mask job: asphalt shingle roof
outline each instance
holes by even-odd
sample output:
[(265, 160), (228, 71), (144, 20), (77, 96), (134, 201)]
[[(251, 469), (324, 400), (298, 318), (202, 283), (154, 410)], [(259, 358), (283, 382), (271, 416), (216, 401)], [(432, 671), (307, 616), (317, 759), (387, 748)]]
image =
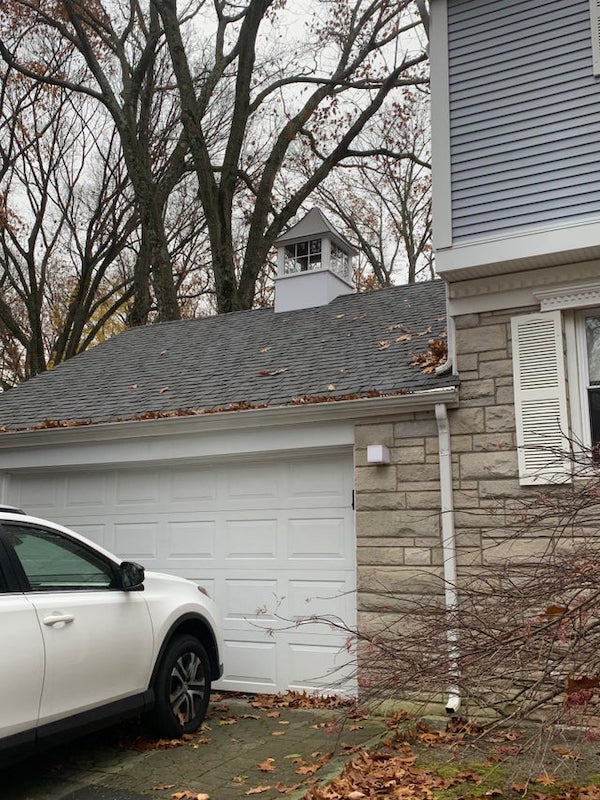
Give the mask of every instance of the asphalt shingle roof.
[(426, 351), (429, 340), (445, 335), (445, 290), (441, 280), (340, 297), (325, 306), (279, 313), (269, 308), (133, 328), (0, 395), (0, 427), (11, 430), (44, 426), (48, 419), (62, 423), (78, 421), (109, 422), (185, 410), (224, 409), (229, 406), (277, 406), (291, 403), (297, 398), (368, 396), (372, 392), (386, 394), (421, 391), (455, 385), (455, 376), (424, 374), (420, 367), (409, 365), (415, 354)]

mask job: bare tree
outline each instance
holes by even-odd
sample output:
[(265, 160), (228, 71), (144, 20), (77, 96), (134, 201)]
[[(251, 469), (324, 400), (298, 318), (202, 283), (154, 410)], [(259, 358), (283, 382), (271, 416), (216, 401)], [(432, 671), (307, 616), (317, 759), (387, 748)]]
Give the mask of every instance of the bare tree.
[[(426, 59), (426, 53), (403, 39), (419, 24), (408, 0), (338, 0), (314, 3), (315, 13), (305, 28), (305, 40), (277, 45), (279, 25), (283, 25), (284, 4), (275, 0), (247, 0), (243, 3), (215, 2), (210, 52), (202, 47), (200, 62), (196, 64), (186, 43), (189, 27), (200, 22), (186, 11), (178, 12), (175, 0), (152, 0), (162, 19), (180, 97), (182, 120), (195, 169), (210, 242), (218, 311), (249, 308), (254, 300), (257, 279), (276, 237), (336, 166), (348, 160), (370, 156), (374, 149), (365, 150), (360, 143), (361, 132), (378, 116), (387, 98), (403, 86), (423, 84), (426, 80), (418, 68)], [(252, 195), (253, 203), (248, 215), (243, 257), (237, 261), (232, 209), (241, 183)], [(232, 99), (223, 143), (215, 148), (207, 138), (206, 129), (214, 99), (224, 93)], [(292, 168), (299, 149), (309, 152), (313, 167), (308, 176)], [(204, 21), (209, 8), (200, 4)]]
[(317, 190), (316, 195), (322, 205), (340, 220), (350, 238), (357, 243), (361, 256), (360, 277), (363, 284), (370, 271), (374, 277), (376, 285), (382, 287), (401, 282), (407, 283), (434, 278), (433, 257), (431, 245), (431, 173), (429, 160), (430, 138), (428, 96), (427, 92), (406, 89), (403, 94), (386, 108), (386, 113), (378, 118), (374, 127), (365, 132), (366, 149), (374, 152), (370, 158), (357, 158), (332, 174)]
[(159, 319), (178, 319), (180, 314), (165, 224), (165, 208), (172, 190), (184, 174), (187, 145), (182, 137), (178, 113), (171, 103), (174, 94), (168, 90), (169, 70), (160, 47), (161, 29), (158, 14), (152, 5), (145, 10), (136, 1), (104, 7), (101, 2), (70, 0), (49, 4), (36, 0), (9, 0), (0, 13), (0, 54), (7, 64), (32, 80), (93, 98), (107, 109), (119, 134), (120, 144), (140, 218), (141, 240), (134, 271), (134, 302), (130, 310), (130, 324), (142, 324), (147, 321), (152, 305), (150, 286), (153, 290)]
[[(4, 387), (40, 372), (82, 350), (106, 332), (107, 322), (131, 300), (131, 284), (122, 263), (139, 221), (127, 189), (127, 181), (111, 127), (98, 113), (94, 116), (85, 98), (77, 98), (57, 88), (37, 84), (7, 69), (2, 74), (3, 107), (6, 123), (0, 130), (0, 144), (5, 154), (0, 182), (4, 212), (0, 227), (0, 330), (3, 341), (2, 383)], [(99, 157), (98, 142), (102, 143), (105, 158)]]

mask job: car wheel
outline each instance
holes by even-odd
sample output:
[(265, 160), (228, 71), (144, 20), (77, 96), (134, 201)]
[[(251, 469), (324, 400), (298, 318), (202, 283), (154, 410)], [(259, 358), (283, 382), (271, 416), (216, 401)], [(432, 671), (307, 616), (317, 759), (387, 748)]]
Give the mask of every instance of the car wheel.
[(154, 682), (155, 706), (151, 715), (151, 721), (156, 732), (161, 736), (173, 738), (196, 731), (204, 719), (210, 697), (210, 665), (206, 651), (198, 639), (192, 636), (184, 636), (176, 639), (170, 644), (162, 659)]

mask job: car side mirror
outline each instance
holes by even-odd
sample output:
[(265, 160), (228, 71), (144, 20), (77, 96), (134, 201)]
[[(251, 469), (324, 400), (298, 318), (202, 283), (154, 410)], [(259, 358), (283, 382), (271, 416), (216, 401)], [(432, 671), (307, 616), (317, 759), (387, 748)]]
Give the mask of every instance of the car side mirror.
[(119, 566), (120, 588), (126, 591), (142, 591), (144, 588), (143, 583), (145, 576), (145, 572), (143, 567), (137, 563), (124, 561)]

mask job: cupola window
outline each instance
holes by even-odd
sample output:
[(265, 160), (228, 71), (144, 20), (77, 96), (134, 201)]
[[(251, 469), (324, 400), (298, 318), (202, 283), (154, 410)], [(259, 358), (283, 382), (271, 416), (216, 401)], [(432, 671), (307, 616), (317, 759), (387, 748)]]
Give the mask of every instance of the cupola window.
[(287, 245), (285, 248), (285, 255), (284, 270), (285, 274), (290, 274), (300, 272), (305, 272), (310, 270), (321, 269), (322, 265), (322, 240), (319, 238)]

